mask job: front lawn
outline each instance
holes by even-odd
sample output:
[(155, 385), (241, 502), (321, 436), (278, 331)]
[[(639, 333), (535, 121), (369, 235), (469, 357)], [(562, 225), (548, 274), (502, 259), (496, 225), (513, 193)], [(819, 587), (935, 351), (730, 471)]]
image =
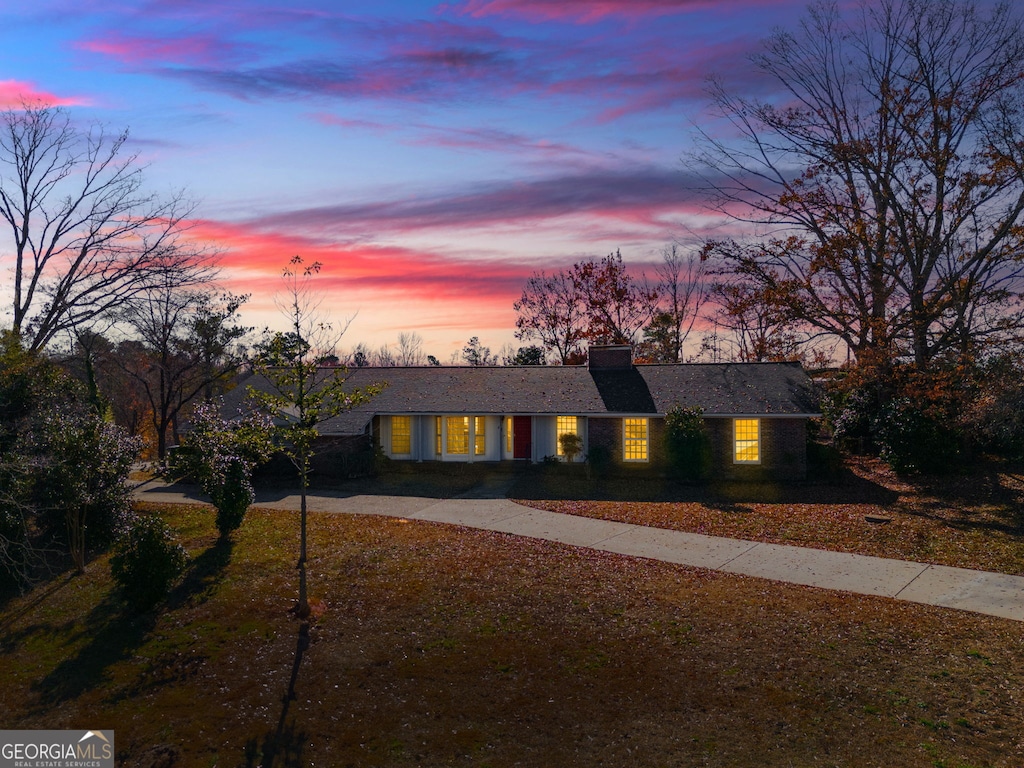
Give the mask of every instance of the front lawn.
[[(587, 480), (585, 473), (540, 473), (516, 483), (509, 495), (526, 505), (558, 512), (698, 533), (833, 550), (1020, 575), (1024, 575), (1024, 472), (1021, 467), (996, 463), (982, 464), (975, 474), (940, 477), (899, 478), (876, 459), (849, 458), (845, 476), (835, 482), (812, 482), (792, 486), (742, 483), (687, 487), (661, 481), (618, 479), (604, 483)], [(869, 522), (868, 516), (890, 521)]]
[(943, 609), (785, 585), (448, 526), (375, 517), (310, 514), (310, 586), (318, 607), (307, 650), (287, 609), (296, 592), (297, 523), (295, 514), (253, 510), (229, 547), (216, 545), (211, 510), (185, 506), (153, 508), (181, 532), (193, 559), (190, 573), (157, 614), (123, 619), (104, 556), (93, 561), (84, 577), (63, 576), (5, 605), (0, 613), (0, 704), (5, 728), (114, 728), (120, 766), (155, 765), (160, 755), (176, 766), (797, 766), (1020, 766), (1024, 761), (1020, 711), (1024, 695), (1024, 642), (1020, 623)]

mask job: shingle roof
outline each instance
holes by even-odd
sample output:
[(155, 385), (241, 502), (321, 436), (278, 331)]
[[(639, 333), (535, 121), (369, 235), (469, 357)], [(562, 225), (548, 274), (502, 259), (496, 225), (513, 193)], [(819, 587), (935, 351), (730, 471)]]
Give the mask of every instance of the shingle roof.
[[(368, 402), (319, 426), (322, 435), (360, 434), (374, 414), (554, 414), (575, 415), (632, 414), (663, 415), (674, 406), (699, 407), (708, 415), (815, 415), (819, 410), (811, 381), (798, 363), (706, 363), (669, 365), (637, 365), (631, 369), (591, 370), (584, 366), (351, 368), (345, 375), (346, 389), (366, 387), (375, 383), (388, 383), (381, 393)], [(244, 395), (245, 385), (267, 386), (259, 377), (252, 377), (236, 390), (235, 400)]]

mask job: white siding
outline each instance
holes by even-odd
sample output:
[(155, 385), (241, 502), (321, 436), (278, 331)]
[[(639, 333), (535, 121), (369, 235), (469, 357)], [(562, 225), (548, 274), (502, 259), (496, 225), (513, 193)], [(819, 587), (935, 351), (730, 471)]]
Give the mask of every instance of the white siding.
[(557, 452), (556, 416), (535, 416), (533, 425), (534, 429), (533, 436), (533, 461), (539, 461), (548, 456), (555, 456)]

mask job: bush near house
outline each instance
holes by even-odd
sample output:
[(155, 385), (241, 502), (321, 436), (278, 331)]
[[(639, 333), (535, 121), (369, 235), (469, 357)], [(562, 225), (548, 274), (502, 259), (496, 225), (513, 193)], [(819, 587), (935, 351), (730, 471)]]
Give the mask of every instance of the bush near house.
[(696, 407), (686, 408), (676, 405), (665, 416), (665, 450), (674, 477), (687, 481), (697, 481), (707, 479), (710, 475), (712, 464), (712, 449), (711, 440), (703, 415), (702, 409)]

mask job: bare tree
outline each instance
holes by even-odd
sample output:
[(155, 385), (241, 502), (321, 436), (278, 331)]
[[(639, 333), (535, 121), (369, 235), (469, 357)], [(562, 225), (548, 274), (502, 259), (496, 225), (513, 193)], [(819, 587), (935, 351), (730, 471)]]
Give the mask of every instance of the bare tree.
[(397, 364), (395, 356), (389, 345), (387, 343), (380, 345), (374, 354), (373, 359), (373, 364), (378, 367), (395, 367)]
[(719, 83), (712, 88), (714, 103), (741, 138), (740, 142), (704, 135), (705, 149), (698, 157), (708, 166), (712, 204), (731, 217), (761, 225), (765, 241), (712, 243), (709, 250), (758, 285), (764, 297), (793, 319), (841, 340), (857, 355), (909, 356), (920, 369), (947, 352), (1019, 340), (1024, 326), (1024, 258), (1024, 35), (1020, 18), (1008, 2), (990, 6), (964, 0), (880, 0), (843, 15), (834, 1), (814, 4), (799, 31), (774, 33), (753, 63), (777, 88), (776, 102), (733, 95)]
[(180, 288), (177, 274), (165, 274), (162, 285), (138, 292), (121, 309), (121, 317), (142, 344), (125, 349), (126, 354), (113, 356), (116, 363), (124, 373), (134, 379), (145, 393), (150, 417), (156, 440), (157, 457), (164, 458), (171, 429), (177, 437), (177, 420), (183, 409), (201, 394), (212, 397), (215, 385), (239, 369), (243, 361), (243, 350), (237, 343), (251, 330), (238, 324), (238, 311), (246, 297), (225, 296), (220, 303), (212, 302), (207, 293)]
[(691, 250), (684, 253), (675, 243), (661, 250), (662, 261), (655, 269), (658, 280), (657, 288), (658, 302), (653, 316), (649, 324), (644, 330), (644, 341), (641, 345), (641, 353), (657, 362), (670, 363), (682, 362), (684, 358), (684, 346), (698, 318), (707, 298), (707, 288), (708, 272), (699, 250)]
[(711, 353), (713, 361), (730, 360), (741, 362), (772, 362), (800, 360), (800, 344), (804, 338), (794, 331), (788, 318), (769, 302), (765, 302), (757, 287), (749, 283), (732, 280), (715, 284), (712, 290), (712, 299), (717, 309), (714, 315), (714, 332), (705, 337), (704, 350)]
[(40, 349), (61, 332), (83, 327), (192, 260), (195, 254), (176, 243), (191, 208), (180, 196), (164, 201), (142, 189), (142, 172), (135, 155), (125, 154), (126, 131), (111, 136), (98, 126), (80, 130), (62, 108), (27, 104), (5, 111), (0, 119), (0, 216), (7, 226), (14, 257), (12, 327), (30, 349)]
[(425, 358), (423, 351), (423, 339), (417, 332), (400, 332), (398, 338), (397, 364), (401, 366), (424, 366)]

